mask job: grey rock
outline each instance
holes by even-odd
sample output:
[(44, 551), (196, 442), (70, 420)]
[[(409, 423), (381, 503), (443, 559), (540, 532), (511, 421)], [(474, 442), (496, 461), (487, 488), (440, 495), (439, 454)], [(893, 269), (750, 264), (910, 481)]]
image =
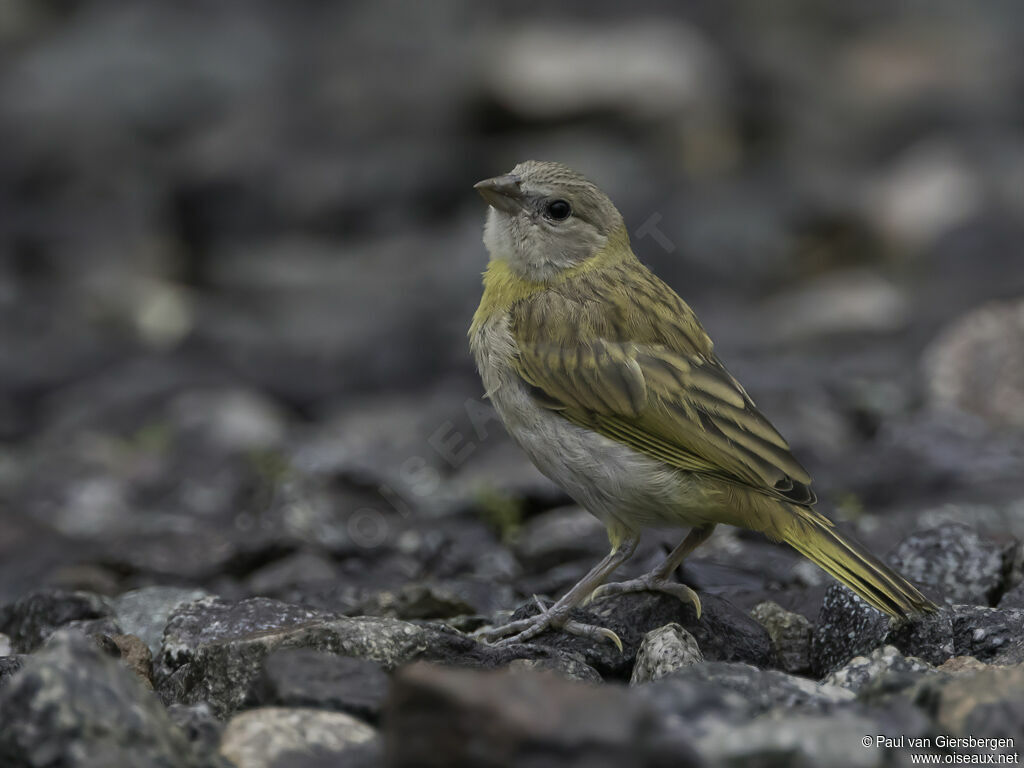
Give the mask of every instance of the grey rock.
[(203, 590), (161, 586), (152, 586), (126, 592), (113, 599), (112, 603), (118, 622), (125, 633), (137, 636), (148, 646), (154, 657), (159, 653), (167, 620), (173, 611), (181, 605), (198, 600), (209, 595)]
[(302, 589), (320, 584), (328, 584), (338, 580), (338, 570), (332, 561), (314, 552), (300, 551), (270, 563), (258, 569), (247, 577), (247, 587), (254, 596), (266, 596), (284, 599), (286, 594), (295, 588)]
[(902, 674), (907, 673), (928, 673), (934, 671), (934, 667), (918, 658), (904, 656), (895, 646), (887, 645), (876, 649), (866, 656), (857, 656), (849, 660), (846, 664), (829, 675), (823, 682), (827, 684), (838, 686), (855, 692), (859, 692), (883, 676), (892, 673)]
[(35, 650), (56, 630), (73, 622), (106, 619), (113, 616), (114, 610), (107, 599), (95, 594), (83, 592), (68, 592), (57, 590), (42, 590), (25, 596), (14, 602), (0, 608), (0, 630), (9, 635), (15, 652), (29, 653)]
[(264, 661), (262, 674), (256, 686), (255, 700), (261, 706), (326, 709), (345, 712), (366, 721), (377, 722), (388, 688), (389, 678), (380, 663), (368, 659), (337, 655), (333, 653), (301, 648), (284, 648), (269, 654)]
[(180, 605), (172, 611), (166, 625), (155, 672), (158, 678), (163, 677), (190, 661), (197, 648), (236, 638), (245, 638), (261, 632), (290, 627), (311, 622), (323, 616), (321, 612), (265, 598), (254, 598), (233, 603), (214, 597), (206, 597)]
[(16, 674), (23, 666), (25, 657), (21, 656), (0, 656), (0, 687), (4, 686), (8, 680)]
[(916, 532), (901, 542), (892, 555), (891, 561), (896, 570), (936, 598), (943, 599), (950, 604), (992, 605), (1002, 591), (1007, 566), (1006, 557), (1009, 551), (1007, 545), (985, 539), (974, 530), (964, 525), (955, 523)]
[(497, 37), (492, 49), (495, 64), (484, 73), (484, 86), (496, 103), (527, 120), (558, 120), (598, 112), (615, 112), (626, 118), (670, 119), (700, 104), (705, 110), (721, 96), (722, 63), (714, 46), (694, 27), (667, 18), (654, 22), (648, 20), (553, 29), (544, 24), (526, 25)]
[(173, 723), (154, 695), (140, 684), (133, 674), (116, 661), (99, 652), (86, 640), (65, 633), (27, 660), (23, 669), (0, 690), (0, 757), (5, 765), (33, 767), (64, 765), (86, 766), (121, 765), (160, 768), (205, 768), (210, 764), (194, 752), (184, 735)]
[(633, 686), (662, 678), (685, 666), (702, 663), (704, 658), (693, 636), (677, 624), (669, 624), (646, 634), (638, 651), (630, 682)]
[(971, 736), (978, 738), (1012, 738), (1018, 743), (1007, 752), (1019, 751), (1020, 725), (1024, 717), (1024, 665), (1018, 664), (1013, 666), (997, 666), (966, 669), (958, 674), (928, 677), (914, 695), (916, 701), (925, 702), (934, 718), (940, 732), (962, 737)]
[[(266, 657), (281, 648), (304, 648), (375, 661), (388, 671), (419, 658), (463, 666), (502, 667), (517, 659), (542, 659), (569, 674), (584, 674), (584, 664), (567, 654), (534, 646), (489, 647), (441, 625), (416, 624), (383, 617), (332, 618), (321, 615), (308, 618), (298, 608), (254, 598), (233, 605), (211, 598), (182, 607), (170, 620), (155, 685), (164, 701), (191, 704), (207, 701), (218, 718), (226, 716), (259, 700), (258, 684)], [(206, 625), (201, 619), (207, 611), (209, 615)]]
[(74, 620), (62, 626), (57, 632), (67, 630), (76, 632), (82, 635), (96, 638), (105, 637), (110, 638), (124, 634), (122, 629), (114, 617)]
[[(707, 675), (691, 674), (690, 668), (631, 689), (634, 698), (644, 702), (660, 715), (662, 729), (671, 735), (671, 741), (693, 741), (696, 735), (717, 723), (748, 721), (761, 711), (756, 702), (748, 697), (745, 691), (737, 690), (735, 686), (720, 685), (707, 679)], [(756, 673), (749, 673), (745, 682), (749, 684)], [(718, 662), (707, 662), (713, 665)]]
[(190, 390), (177, 396), (169, 405), (169, 414), (178, 429), (186, 433), (194, 433), (198, 441), (210, 444), (220, 451), (227, 453), (273, 449), (280, 444), (286, 434), (286, 423), (280, 408), (272, 400), (257, 392), (244, 389), (214, 390)]
[(538, 570), (544, 570), (575, 559), (595, 559), (603, 556), (608, 550), (607, 535), (604, 525), (585, 509), (578, 507), (558, 507), (529, 519), (515, 535), (514, 552), (526, 566)]
[[(708, 662), (683, 667), (660, 682), (664, 689), (685, 684), (703, 686), (722, 691), (732, 691), (745, 698), (745, 712), (754, 715), (764, 713), (776, 708), (785, 709), (797, 708), (808, 711), (828, 711), (836, 705), (851, 701), (855, 698), (851, 692), (830, 684), (818, 683), (808, 679), (774, 670), (759, 669), (748, 664), (723, 662)], [(653, 683), (642, 690), (652, 687)]]
[(935, 339), (925, 352), (923, 362), (932, 405), (939, 409), (959, 409), (979, 415), (995, 426), (1024, 427), (1024, 310), (1024, 301), (1018, 300), (991, 303), (969, 312), (952, 323)]
[[(863, 746), (862, 739), (868, 735), (885, 731), (884, 725), (864, 714), (846, 711), (824, 715), (806, 714), (791, 714), (781, 711), (743, 723), (720, 723), (698, 738), (697, 745), (700, 752), (713, 765), (743, 766), (747, 765), (810, 768), (827, 765), (840, 765), (852, 768), (872, 768), (892, 765), (886, 749)], [(916, 729), (905, 733), (909, 737), (927, 735), (925, 718), (920, 717)]]
[(773, 335), (778, 341), (787, 342), (857, 333), (884, 333), (899, 330), (906, 324), (909, 313), (908, 299), (897, 286), (884, 279), (876, 272), (864, 270), (849, 270), (841, 272), (832, 272), (807, 282), (799, 287), (771, 297), (764, 308), (773, 329)]
[(541, 656), (537, 658), (515, 658), (507, 663), (506, 668), (513, 671), (520, 670), (544, 671), (557, 674), (574, 681), (596, 683), (602, 682), (602, 677), (595, 669), (584, 662), (577, 656), (573, 654), (554, 654), (550, 656)]
[(952, 619), (953, 639), (957, 656), (971, 656), (983, 662), (995, 664), (1024, 664), (1024, 609), (995, 609), (970, 606), (954, 606)]
[(998, 606), (1001, 610), (1010, 608), (1017, 609), (1024, 609), (1024, 581), (1014, 587), (1006, 591), (1003, 595)]
[[(576, 609), (572, 615), (576, 620), (610, 629), (621, 639), (625, 651), (621, 653), (611, 642), (597, 642), (560, 632), (545, 632), (530, 643), (578, 655), (605, 677), (626, 681), (631, 676), (634, 661), (644, 635), (648, 632), (671, 623), (677, 623), (694, 637), (705, 659), (719, 661), (743, 661), (759, 666), (770, 666), (774, 659), (774, 650), (767, 632), (762, 626), (727, 601), (715, 595), (702, 594), (702, 617), (697, 619), (693, 606), (666, 594), (645, 592), (619, 595), (594, 601), (583, 609)], [(531, 602), (519, 609), (512, 617), (518, 619), (536, 612), (536, 606)]]
[(916, 656), (931, 664), (940, 664), (955, 654), (953, 635), (952, 612), (948, 609), (916, 618), (901, 625), (874, 609), (842, 584), (833, 584), (826, 591), (816, 623), (811, 645), (811, 662), (814, 673), (819, 677), (824, 677), (856, 656), (864, 655), (886, 644), (894, 645), (903, 653)]
[[(284, 752), (272, 763), (272, 768), (338, 768), (338, 753), (325, 749), (313, 747), (294, 752)], [(344, 768), (379, 768), (386, 763), (380, 739), (374, 739), (363, 743), (347, 745), (344, 750)]]
[(624, 689), (616, 686), (596, 686), (568, 681), (549, 674), (518, 672), (456, 670), (418, 663), (398, 672), (387, 708), (388, 727), (383, 737), (391, 766), (440, 766), (444, 767), (546, 765), (606, 768), (643, 765), (644, 742), (656, 720), (648, 705), (631, 701)]
[(810, 671), (810, 648), (812, 632), (811, 622), (803, 615), (786, 610), (773, 601), (766, 601), (754, 606), (750, 615), (765, 628), (771, 638), (782, 670), (791, 673), (805, 673)]
[(423, 583), (410, 583), (394, 591), (384, 591), (374, 593), (361, 602), (354, 612), (372, 616), (387, 616), (406, 620), (427, 619), (445, 619), (477, 613), (477, 607), (469, 603), (458, 594), (442, 585)]
[(9, 637), (5, 633), (0, 633), (0, 657), (8, 656), (13, 653), (13, 646)]
[(227, 723), (221, 738), (220, 754), (238, 768), (271, 768), (287, 753), (315, 751), (320, 757), (331, 756), (337, 761), (347, 762), (347, 753), (350, 749), (371, 741), (376, 737), (376, 729), (344, 713), (310, 709), (268, 707), (251, 710), (237, 715)]
[(214, 716), (209, 706), (205, 703), (191, 705), (172, 704), (167, 709), (170, 719), (175, 723), (195, 749), (204, 754), (213, 754), (217, 751), (224, 726), (223, 722)]

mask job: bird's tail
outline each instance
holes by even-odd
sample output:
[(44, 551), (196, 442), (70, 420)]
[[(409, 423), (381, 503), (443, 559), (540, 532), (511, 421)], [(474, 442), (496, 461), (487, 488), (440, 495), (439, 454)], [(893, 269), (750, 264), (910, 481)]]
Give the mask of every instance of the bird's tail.
[(893, 617), (904, 618), (937, 610), (937, 606), (908, 581), (887, 566), (856, 542), (845, 537), (833, 528), (831, 521), (806, 508), (794, 508), (784, 521), (778, 520), (769, 535), (784, 541), (848, 587), (875, 608)]

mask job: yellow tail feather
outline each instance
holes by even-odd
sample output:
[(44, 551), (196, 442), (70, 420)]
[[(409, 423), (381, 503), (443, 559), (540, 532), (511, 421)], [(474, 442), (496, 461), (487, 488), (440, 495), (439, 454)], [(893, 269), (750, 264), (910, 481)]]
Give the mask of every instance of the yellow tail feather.
[(788, 509), (787, 519), (783, 521), (776, 519), (777, 525), (768, 534), (787, 543), (856, 593), (873, 607), (894, 617), (904, 618), (937, 610), (937, 606), (908, 581), (872, 555), (863, 546), (839, 534), (826, 519), (806, 509)]

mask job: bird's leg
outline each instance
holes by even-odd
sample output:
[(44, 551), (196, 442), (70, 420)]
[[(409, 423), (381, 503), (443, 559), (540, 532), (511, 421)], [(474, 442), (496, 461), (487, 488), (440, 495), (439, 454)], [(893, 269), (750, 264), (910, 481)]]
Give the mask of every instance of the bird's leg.
[(701, 602), (696, 592), (688, 586), (671, 580), (672, 575), (690, 553), (709, 538), (715, 527), (715, 523), (693, 527), (686, 537), (666, 558), (658, 567), (641, 577), (622, 582), (606, 584), (597, 588), (590, 596), (591, 600), (630, 592), (651, 591), (660, 591), (674, 596), (684, 602), (691, 602), (695, 607), (698, 619), (701, 614)]
[(568, 618), (570, 611), (584, 601), (612, 572), (633, 555), (639, 542), (639, 535), (627, 535), (596, 565), (559, 600), (549, 608), (545, 608), (537, 601), (542, 610), (539, 614), (494, 628), (479, 631), (475, 634), (485, 641), (499, 645), (526, 642), (550, 628), (594, 639), (608, 639), (621, 649), (621, 642), (615, 633), (608, 629), (581, 623)]

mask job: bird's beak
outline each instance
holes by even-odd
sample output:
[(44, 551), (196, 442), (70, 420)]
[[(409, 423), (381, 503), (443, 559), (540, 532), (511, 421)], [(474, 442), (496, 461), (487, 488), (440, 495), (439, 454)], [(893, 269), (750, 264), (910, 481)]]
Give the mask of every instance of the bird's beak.
[(514, 214), (519, 212), (522, 208), (526, 197), (521, 188), (522, 179), (514, 174), (507, 174), (502, 176), (486, 179), (476, 183), (474, 187), (488, 204), (499, 210)]

